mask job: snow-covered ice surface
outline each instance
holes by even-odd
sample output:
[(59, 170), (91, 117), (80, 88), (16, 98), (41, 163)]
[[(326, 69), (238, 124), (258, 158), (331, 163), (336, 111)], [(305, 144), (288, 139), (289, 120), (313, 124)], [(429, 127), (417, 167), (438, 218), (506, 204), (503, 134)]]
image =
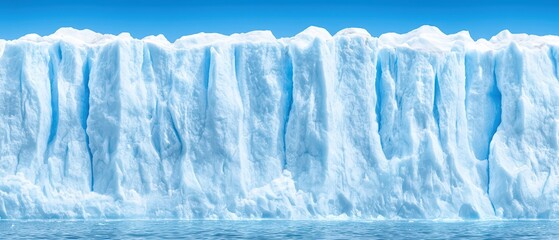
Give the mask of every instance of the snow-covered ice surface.
[(0, 218), (187, 218), (233, 219), (246, 218), (327, 219), (379, 219), (412, 218), (440, 219), (559, 218), (559, 37), (514, 34), (504, 31), (489, 40), (472, 40), (467, 32), (446, 35), (434, 27), (425, 26), (405, 34), (388, 33), (376, 38), (361, 29), (345, 29), (332, 36), (324, 29), (311, 27), (291, 38), (276, 39), (268, 30), (228, 36), (202, 33), (181, 38), (170, 44), (162, 35), (136, 39), (125, 33), (117, 36), (64, 28), (49, 36), (28, 35), (16, 40), (0, 40)]

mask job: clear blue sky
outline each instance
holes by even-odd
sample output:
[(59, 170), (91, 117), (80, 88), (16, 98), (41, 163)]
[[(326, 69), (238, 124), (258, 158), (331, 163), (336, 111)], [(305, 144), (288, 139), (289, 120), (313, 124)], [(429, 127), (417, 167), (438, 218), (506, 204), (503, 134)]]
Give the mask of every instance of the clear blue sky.
[(462, 30), (469, 30), (473, 38), (489, 38), (504, 29), (541, 35), (550, 34), (559, 35), (559, 0), (486, 0), (439, 1), (431, 0), (397, 0), (393, 1), (383, 0), (360, 1), (356, 0), (335, 1), (331, 0), (300, 0), (266, 1), (244, 0), (237, 1), (215, 0), (191, 0), (183, 1), (161, 0), (101, 0), (97, 1), (77, 0), (0, 0), (0, 39), (14, 39), (28, 33), (49, 34), (61, 27), (87, 28), (98, 32), (115, 34), (125, 31), (138, 38), (163, 33), (171, 42), (181, 36), (201, 32), (216, 32), (228, 34), (253, 30), (271, 30), (278, 37), (292, 36), (311, 25), (324, 27), (333, 34), (339, 30), (348, 27), (359, 27), (367, 29), (374, 36), (387, 32), (404, 33), (425, 24), (437, 26), (446, 33), (452, 33)]

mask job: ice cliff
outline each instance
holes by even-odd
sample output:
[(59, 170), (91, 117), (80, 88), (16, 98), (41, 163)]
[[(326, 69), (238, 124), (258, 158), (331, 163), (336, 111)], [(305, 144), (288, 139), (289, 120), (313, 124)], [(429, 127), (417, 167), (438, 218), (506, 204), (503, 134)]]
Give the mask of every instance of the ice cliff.
[(447, 219), (536, 218), (559, 218), (559, 37), (514, 34), (504, 31), (489, 40), (473, 40), (467, 32), (446, 35), (434, 27), (425, 26), (405, 34), (388, 33), (376, 38), (361, 29), (345, 29), (332, 36), (323, 29), (311, 27), (291, 38), (276, 39), (268, 30), (228, 36), (204, 33), (183, 37), (170, 44), (162, 35), (135, 39), (128, 34), (104, 35), (87, 30), (61, 29), (49, 36), (28, 35), (16, 40), (0, 40), (0, 218), (210, 218), (214, 219), (269, 218), (305, 219), (326, 218), (384, 219), (405, 218)]

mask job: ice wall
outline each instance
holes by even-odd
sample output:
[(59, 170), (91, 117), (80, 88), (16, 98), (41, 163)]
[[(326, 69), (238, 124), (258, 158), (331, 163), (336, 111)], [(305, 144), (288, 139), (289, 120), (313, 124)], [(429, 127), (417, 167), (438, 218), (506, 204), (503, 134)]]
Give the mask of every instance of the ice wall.
[(137, 40), (126, 34), (116, 36), (64, 28), (49, 36), (28, 35), (16, 40), (0, 42), (0, 218), (210, 218), (214, 219), (267, 218), (309, 219), (322, 218), (425, 218), (429, 219), (554, 218), (559, 217), (559, 69), (559, 37), (501, 33), (490, 40), (473, 41), (466, 31), (446, 36), (436, 28), (425, 26), (405, 34), (388, 33), (376, 38), (361, 29), (345, 29), (332, 36), (323, 29), (311, 27), (292, 38), (277, 39), (267, 30), (227, 36), (216, 34), (199, 34), (183, 37), (170, 44), (162, 35)]

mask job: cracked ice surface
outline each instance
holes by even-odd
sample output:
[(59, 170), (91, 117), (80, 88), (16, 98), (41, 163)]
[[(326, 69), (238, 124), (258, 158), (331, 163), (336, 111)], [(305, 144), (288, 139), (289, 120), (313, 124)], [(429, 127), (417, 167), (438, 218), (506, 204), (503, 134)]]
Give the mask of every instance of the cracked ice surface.
[(170, 44), (162, 35), (136, 39), (125, 33), (117, 36), (64, 28), (49, 36), (28, 35), (16, 40), (0, 40), (0, 218), (210, 218), (214, 219), (269, 218), (309, 219), (320, 218), (424, 218), (431, 219), (482, 218), (557, 218), (559, 214), (559, 78), (559, 38), (555, 36), (535, 36), (502, 32), (489, 40), (472, 40), (467, 31), (446, 36), (436, 28), (425, 26), (405, 34), (388, 33), (376, 38), (361, 29), (345, 29), (333, 36), (323, 29), (312, 27), (291, 38), (276, 39), (268, 30), (228, 36), (204, 33), (183, 37)]

